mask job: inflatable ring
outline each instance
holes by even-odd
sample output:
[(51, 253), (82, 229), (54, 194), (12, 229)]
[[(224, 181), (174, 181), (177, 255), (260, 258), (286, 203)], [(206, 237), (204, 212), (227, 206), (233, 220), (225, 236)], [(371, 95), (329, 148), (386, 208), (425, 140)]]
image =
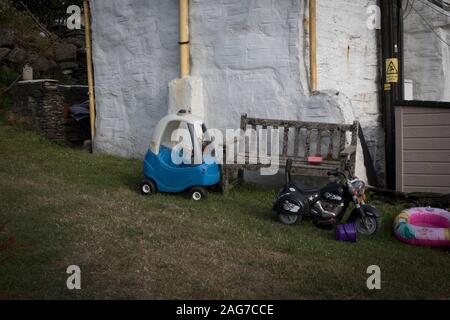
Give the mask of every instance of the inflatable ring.
[(413, 208), (402, 212), (395, 218), (394, 225), (395, 235), (399, 240), (409, 244), (421, 246), (443, 247), (444, 246), (450, 247), (450, 212), (441, 209), (429, 208)]

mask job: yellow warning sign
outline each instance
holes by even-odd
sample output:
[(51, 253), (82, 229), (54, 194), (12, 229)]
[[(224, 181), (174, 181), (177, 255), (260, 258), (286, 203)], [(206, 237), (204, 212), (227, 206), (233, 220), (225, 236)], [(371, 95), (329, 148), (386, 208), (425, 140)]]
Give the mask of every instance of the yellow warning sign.
[(389, 58), (391, 59), (386, 59), (386, 82), (389, 83), (398, 83), (399, 79), (398, 63), (398, 59), (396, 58)]

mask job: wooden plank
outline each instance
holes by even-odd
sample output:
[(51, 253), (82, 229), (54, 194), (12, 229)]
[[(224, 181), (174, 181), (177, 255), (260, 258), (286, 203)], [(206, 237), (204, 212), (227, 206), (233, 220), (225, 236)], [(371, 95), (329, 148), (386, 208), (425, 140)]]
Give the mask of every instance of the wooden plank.
[(298, 128), (317, 129), (326, 130), (337, 129), (341, 128), (343, 130), (348, 131), (352, 131), (355, 125), (337, 124), (328, 123), (310, 122), (295, 121), (281, 120), (270, 119), (252, 118), (247, 118), (247, 123), (253, 125), (261, 125), (283, 127)]
[(416, 126), (412, 127), (404, 127), (403, 130), (403, 137), (406, 138), (440, 138), (444, 137), (446, 138), (450, 138), (450, 125), (448, 126), (429, 126), (425, 127), (421, 126), (420, 127)]
[(409, 174), (411, 175), (404, 174), (403, 180), (404, 182), (404, 186), (415, 186), (438, 187), (450, 187), (450, 175), (432, 175), (426, 174), (422, 175), (416, 174)]
[(85, 36), (87, 67), (88, 90), (89, 92), (89, 109), (90, 121), (91, 137), (91, 141), (94, 141), (96, 130), (96, 124), (95, 126), (96, 116), (95, 97), (93, 59), (92, 46), (91, 23), (91, 15), (89, 2), (86, 0), (82, 2), (83, 4), (85, 19)]
[[(322, 164), (318, 165), (313, 165), (308, 162), (297, 158), (298, 159), (293, 159), (293, 163), (292, 166), (295, 167), (309, 167), (313, 168), (328, 167), (335, 169), (339, 166), (340, 162), (338, 161), (323, 161)], [(286, 162), (287, 158), (280, 157), (280, 161), (283, 165), (284, 166)]]
[(450, 175), (450, 158), (447, 163), (443, 163), (421, 162), (405, 162), (403, 165), (403, 170), (404, 174), (427, 174), (436, 175), (443, 174)]
[(282, 129), (283, 131), (283, 145), (282, 154), (283, 156), (287, 156), (288, 154), (289, 140), (289, 128), (286, 127)]
[(222, 191), (225, 195), (229, 192), (230, 188), (229, 181), (229, 169), (228, 165), (222, 165), (221, 167), (222, 175), (221, 179), (222, 185)]
[(325, 177), (329, 176), (326, 174), (333, 169), (321, 168), (316, 169), (300, 168), (293, 168), (292, 170), (292, 174), (295, 175), (307, 176), (316, 177)]
[(407, 162), (421, 161), (426, 162), (444, 162), (449, 161), (450, 157), (450, 150), (446, 151), (440, 150), (436, 150), (438, 151), (406, 151), (403, 153), (404, 161)]
[(240, 124), (240, 128), (244, 130), (245, 130), (245, 127), (246, 129), (248, 123), (248, 119), (247, 114), (243, 114), (241, 117)]
[[(326, 177), (328, 172), (337, 168), (335, 167), (311, 166), (307, 167), (302, 166), (298, 167), (292, 167), (292, 173), (297, 175), (316, 176), (322, 176)], [(235, 170), (250, 170), (255, 171), (259, 170), (264, 167), (269, 167), (269, 165), (265, 165), (263, 166), (259, 165), (243, 164), (239, 164), (235, 165), (226, 165), (231, 167)], [(279, 170), (283, 170), (285, 166), (279, 165)]]
[(360, 126), (358, 122), (359, 121), (354, 121), (353, 125), (352, 136), (352, 140), (351, 144), (354, 148), (355, 146), (355, 152), (351, 153), (349, 162), (350, 166), (350, 170), (354, 175), (356, 168), (356, 155), (358, 140), (359, 130)]
[(329, 138), (330, 136), (329, 142), (327, 154), (327, 159), (333, 159), (333, 142), (336, 130), (331, 130), (329, 133)]
[(414, 126), (431, 126), (450, 125), (450, 116), (442, 116), (442, 114), (434, 114), (432, 113), (425, 116), (424, 115), (412, 114), (408, 114), (404, 115), (404, 125), (405, 127)]
[(415, 107), (403, 107), (403, 111), (405, 115), (408, 114), (443, 114), (447, 115), (450, 113), (450, 109), (440, 108), (433, 108)]
[(404, 145), (403, 150), (450, 150), (450, 138), (404, 138)]
[(309, 56), (310, 62), (309, 61), (311, 93), (317, 90), (317, 31), (317, 0), (309, 0)]
[(237, 155), (237, 161), (243, 164), (243, 158), (247, 159), (251, 162), (248, 164), (253, 164), (264, 165), (272, 161), (272, 163), (277, 163), (281, 166), (285, 166), (286, 161), (288, 158), (293, 160), (293, 167), (298, 166), (302, 166), (309, 167), (307, 166), (318, 167), (323, 166), (336, 168), (336, 166), (339, 166), (340, 162), (336, 160), (327, 160), (323, 161), (320, 165), (312, 165), (306, 160), (297, 157), (287, 156), (272, 157), (268, 156), (261, 156), (253, 154), (247, 153), (242, 153)]
[(340, 143), (339, 150), (341, 153), (344, 149), (345, 151), (346, 145), (346, 131), (344, 130), (339, 129), (340, 137)]
[(353, 125), (352, 132), (352, 136), (351, 143), (353, 146), (357, 146), (358, 140), (358, 136), (359, 124), (356, 120)]
[(427, 187), (409, 186), (405, 186), (404, 188), (404, 192), (413, 193), (424, 192), (429, 193), (446, 194), (450, 194), (450, 187)]
[(403, 163), (404, 159), (403, 144), (403, 129), (402, 131), (404, 118), (403, 111), (404, 108), (398, 107), (395, 110), (395, 126), (397, 129), (395, 133), (395, 154), (396, 162), (395, 164), (396, 190), (402, 192), (404, 191), (403, 180)]
[(300, 128), (295, 128), (294, 148), (294, 156), (297, 157), (299, 156), (299, 152), (300, 136)]
[(322, 156), (322, 141), (323, 131), (319, 129), (317, 133), (317, 141), (316, 154)]
[(309, 129), (307, 129), (306, 137), (305, 152), (305, 159), (306, 159), (310, 156), (311, 140), (311, 130)]

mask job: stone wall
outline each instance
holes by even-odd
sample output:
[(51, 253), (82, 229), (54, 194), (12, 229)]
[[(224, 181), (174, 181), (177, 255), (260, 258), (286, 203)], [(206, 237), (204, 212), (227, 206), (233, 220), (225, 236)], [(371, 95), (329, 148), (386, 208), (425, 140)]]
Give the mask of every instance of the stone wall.
[[(384, 140), (380, 114), (379, 95), (378, 31), (366, 28), (367, 7), (377, 1), (324, 0), (318, 2), (318, 94), (311, 95), (309, 90), (308, 25), (308, 2), (303, 0), (254, 0), (250, 1), (232, 0), (190, 0), (190, 17), (192, 76), (202, 79), (204, 105), (208, 127), (223, 128), (238, 128), (241, 113), (247, 113), (251, 116), (325, 122), (351, 123), (356, 119), (360, 121), (381, 179), (384, 171)], [(178, 75), (178, 0), (96, 0), (92, 5), (97, 114), (97, 135), (95, 143), (96, 151), (135, 157), (140, 157), (146, 152), (155, 123), (167, 112), (168, 83)]]
[(13, 102), (12, 112), (18, 114), (21, 118), (26, 119), (33, 129), (41, 133), (50, 140), (57, 141), (65, 141), (65, 129), (64, 125), (65, 121), (63, 104), (64, 100), (62, 96), (58, 91), (58, 82), (53, 80), (37, 80), (35, 81), (22, 81), (17, 83), (12, 90)]
[(178, 76), (178, 0), (97, 0), (91, 2), (96, 103), (97, 109), (95, 151), (127, 156), (141, 157), (149, 146), (152, 130), (160, 119), (166, 114), (168, 109), (168, 83)]
[(342, 106), (348, 104), (347, 109), (352, 111), (354, 119), (360, 121), (380, 181), (384, 181), (384, 163), (385, 159), (384, 144), (384, 131), (382, 121), (382, 110), (380, 102), (380, 87), (381, 77), (379, 73), (381, 62), (381, 38), (378, 30), (370, 30), (366, 25), (368, 17), (367, 8), (378, 3), (374, 0), (358, 1), (346, 0), (330, 1), (317, 1), (318, 5), (318, 82), (319, 90), (334, 89), (339, 91), (343, 95), (338, 103)]
[(64, 141), (66, 138), (66, 120), (64, 112), (65, 106), (69, 106), (73, 104), (83, 102), (88, 98), (86, 86), (60, 86), (56, 80), (46, 79), (41, 80), (20, 81), (11, 90), (13, 100), (12, 113), (18, 115), (24, 123), (28, 124), (30, 128), (42, 134), (48, 139), (54, 141)]

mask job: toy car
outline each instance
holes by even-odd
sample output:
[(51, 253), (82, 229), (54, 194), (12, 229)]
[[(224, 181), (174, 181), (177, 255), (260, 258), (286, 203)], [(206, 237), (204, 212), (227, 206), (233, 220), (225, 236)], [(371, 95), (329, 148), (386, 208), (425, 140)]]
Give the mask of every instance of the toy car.
[[(158, 192), (171, 193), (176, 193), (188, 191), (191, 198), (196, 201), (204, 200), (207, 196), (208, 188), (219, 184), (221, 176), (218, 164), (213, 160), (206, 161), (202, 154), (202, 148), (206, 131), (206, 127), (202, 119), (181, 110), (178, 114), (169, 115), (161, 119), (155, 129), (150, 148), (145, 157), (143, 169), (145, 179), (141, 185), (141, 193), (145, 195), (151, 195)], [(187, 129), (190, 135), (190, 142), (188, 148), (193, 151), (192, 155), (201, 155), (200, 164), (186, 164), (186, 160), (179, 164), (174, 164), (172, 155), (173, 151), (183, 157), (184, 146), (181, 151), (173, 149), (180, 143), (172, 141), (172, 133), (177, 129)]]

